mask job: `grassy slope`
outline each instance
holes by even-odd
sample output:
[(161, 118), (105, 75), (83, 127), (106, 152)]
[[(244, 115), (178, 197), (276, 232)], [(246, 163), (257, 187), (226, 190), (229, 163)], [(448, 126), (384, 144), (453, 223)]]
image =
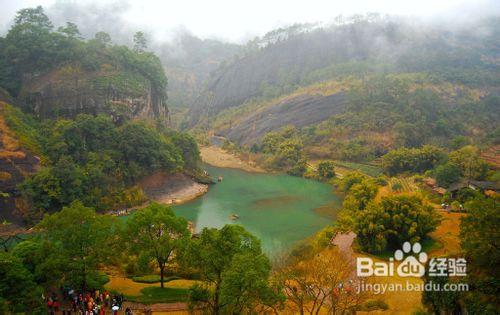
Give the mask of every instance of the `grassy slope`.
[(27, 148), (27, 149), (43, 159), (40, 143), (40, 132), (38, 124), (35, 120), (25, 114), (18, 108), (4, 102), (0, 102), (0, 114), (1, 122), (0, 120), (3, 136), (3, 140), (10, 140), (9, 146), (14, 146), (17, 150), (21, 147)]
[(110, 276), (110, 281), (105, 286), (106, 289), (114, 292), (119, 292), (125, 295), (128, 300), (145, 304), (160, 303), (186, 301), (189, 287), (190, 287), (196, 283), (196, 281), (182, 279), (172, 280), (165, 283), (165, 288), (161, 289), (158, 283), (142, 283), (136, 282), (129, 278), (114, 276)]

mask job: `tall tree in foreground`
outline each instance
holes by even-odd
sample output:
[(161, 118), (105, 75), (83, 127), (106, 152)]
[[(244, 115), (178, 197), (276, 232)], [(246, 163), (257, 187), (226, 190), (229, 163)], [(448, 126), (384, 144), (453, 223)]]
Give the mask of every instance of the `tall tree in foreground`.
[(153, 203), (137, 212), (127, 221), (127, 225), (125, 229), (125, 239), (132, 253), (150, 260), (154, 260), (160, 271), (160, 279), (161, 287), (164, 288), (164, 276), (166, 267), (179, 253), (189, 239), (189, 232), (187, 228), (187, 222), (184, 218), (178, 217), (174, 214), (170, 207)]
[(24, 75), (30, 75), (51, 65), (52, 61), (49, 57), (49, 53), (54, 52), (51, 37), (51, 33), (53, 26), (51, 22), (44, 12), (42, 6), (34, 8), (27, 8), (18, 11), (13, 24), (6, 37), (5, 50), (7, 59), (15, 68), (15, 74), (17, 78), (22, 80)]
[(354, 220), (354, 229), (358, 236), (358, 240), (362, 248), (370, 252), (379, 252), (388, 249), (392, 249), (399, 248), (404, 242), (408, 241), (412, 243), (421, 241), (431, 232), (435, 230), (440, 221), (439, 217), (435, 211), (431, 206), (424, 203), (422, 199), (411, 195), (401, 195), (397, 196), (382, 198), (380, 203), (370, 202), (364, 211), (359, 211)]
[(466, 298), (467, 308), (470, 314), (497, 314), (500, 307), (500, 270), (498, 267), (500, 264), (500, 232), (498, 228), (500, 225), (500, 211), (498, 202), (493, 199), (484, 198), (479, 198), (467, 203), (465, 207), (468, 211), (468, 214), (462, 218), (460, 229), (461, 245), (466, 257), (468, 269), (467, 272), (468, 278), (468, 282), (471, 287), (470, 292), (466, 293)]
[(287, 298), (295, 307), (294, 312), (301, 314), (317, 314), (325, 311), (329, 314), (348, 314), (352, 313), (369, 298), (369, 294), (363, 291), (359, 292), (355, 286), (355, 279), (352, 275), (354, 267), (351, 263), (350, 258), (343, 255), (336, 249), (327, 249), (308, 260), (300, 261), (295, 264), (289, 265), (280, 270), (280, 277), (283, 284), (285, 294)]
[(112, 233), (118, 227), (113, 224), (113, 218), (109, 216), (99, 215), (91, 208), (85, 207), (79, 201), (75, 201), (71, 205), (52, 215), (48, 215), (37, 225), (42, 241), (48, 243), (50, 251), (47, 255), (52, 266), (58, 266), (58, 270), (51, 270), (51, 272), (58, 275), (59, 279), (65, 279), (66, 284), (85, 290), (98, 288), (102, 285), (98, 270), (98, 265), (110, 256), (110, 250), (115, 240)]
[(228, 313), (257, 313), (257, 307), (261, 310), (267, 306), (273, 308), (280, 300), (279, 290), (272, 288), (269, 283), (270, 263), (268, 259), (262, 252), (259, 240), (245, 230), (242, 226), (226, 225), (221, 230), (205, 228), (198, 239), (194, 240), (189, 248), (188, 263), (193, 267), (200, 271), (203, 280), (202, 284), (193, 286), (190, 295), (191, 305), (197, 307), (208, 307), (213, 314)]
[(36, 284), (31, 273), (26, 269), (18, 258), (8, 253), (0, 252), (0, 314), (16, 314), (20, 313), (31, 314), (37, 313), (42, 314), (42, 290)]

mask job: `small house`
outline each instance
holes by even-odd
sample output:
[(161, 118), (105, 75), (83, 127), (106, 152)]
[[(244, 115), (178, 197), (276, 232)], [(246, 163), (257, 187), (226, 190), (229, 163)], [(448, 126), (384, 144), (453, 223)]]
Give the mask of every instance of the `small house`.
[(467, 180), (463, 180), (452, 184), (446, 191), (450, 192), (452, 197), (455, 197), (455, 194), (462, 189), (467, 188), (469, 188), (473, 190), (478, 190), (482, 192), (489, 191), (499, 192), (499, 187), (498, 183), (494, 182), (487, 181)]

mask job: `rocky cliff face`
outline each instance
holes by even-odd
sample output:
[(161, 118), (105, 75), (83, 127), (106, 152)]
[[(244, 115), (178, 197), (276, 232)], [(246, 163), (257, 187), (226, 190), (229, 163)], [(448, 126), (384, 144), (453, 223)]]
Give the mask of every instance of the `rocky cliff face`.
[(0, 197), (0, 221), (6, 220), (9, 222), (22, 223), (22, 212), (23, 208), (21, 204), (21, 200), (18, 196), (17, 187), (27, 176), (37, 171), (40, 167), (40, 159), (30, 152), (22, 147), (20, 142), (6, 124), (5, 117), (5, 111), (8, 104), (0, 99), (0, 192), (2, 193)]
[(102, 66), (99, 70), (91, 72), (82, 70), (79, 66), (67, 65), (53, 70), (48, 73), (26, 80), (18, 97), (18, 101), (26, 112), (31, 112), (43, 118), (66, 117), (73, 117), (80, 113), (95, 114), (103, 113), (111, 115), (116, 119), (126, 118), (161, 119), (165, 121), (169, 121), (169, 111), (165, 102), (159, 95), (149, 80), (140, 74), (135, 72), (114, 69), (110, 67)]
[(220, 132), (218, 132), (236, 143), (249, 147), (260, 140), (267, 132), (278, 130), (288, 125), (292, 125), (298, 128), (315, 124), (320, 122), (333, 115), (341, 113), (345, 110), (345, 94), (342, 92), (331, 95), (325, 95), (317, 94), (313, 95), (307, 94), (298, 95), (298, 96), (280, 101), (262, 110), (256, 112), (241, 120), (238, 124)]

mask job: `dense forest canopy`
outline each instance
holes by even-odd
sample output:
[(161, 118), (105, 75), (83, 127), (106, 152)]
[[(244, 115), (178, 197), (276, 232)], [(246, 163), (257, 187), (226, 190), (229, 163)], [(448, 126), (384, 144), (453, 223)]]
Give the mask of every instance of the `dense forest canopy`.
[(93, 116), (80, 114), (74, 120), (66, 119), (38, 122), (14, 108), (10, 108), (10, 112), (6, 117), (11, 126), (21, 134), (27, 147), (38, 153), (42, 159), (44, 167), (20, 185), (20, 192), (31, 203), (36, 215), (37, 211), (55, 211), (77, 199), (82, 201), (84, 205), (93, 207), (99, 211), (117, 207), (128, 207), (145, 201), (145, 194), (134, 184), (141, 178), (157, 170), (161, 170), (172, 173), (182, 171), (197, 171), (199, 164), (199, 152), (196, 144), (190, 136), (143, 122), (128, 121), (122, 124), (116, 124), (110, 118), (103, 115)]

